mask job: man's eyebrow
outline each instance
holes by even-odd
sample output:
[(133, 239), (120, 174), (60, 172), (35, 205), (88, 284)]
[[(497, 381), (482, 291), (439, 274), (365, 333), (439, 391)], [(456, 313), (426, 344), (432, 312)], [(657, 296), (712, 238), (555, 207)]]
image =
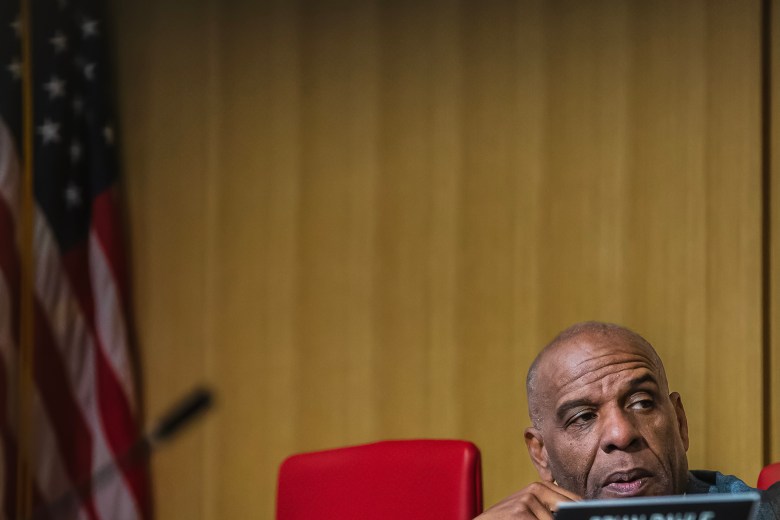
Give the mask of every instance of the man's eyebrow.
[(645, 383), (650, 382), (657, 386), (660, 386), (655, 376), (651, 373), (647, 373), (647, 374), (631, 380), (629, 383), (629, 388), (633, 389), (640, 386)]

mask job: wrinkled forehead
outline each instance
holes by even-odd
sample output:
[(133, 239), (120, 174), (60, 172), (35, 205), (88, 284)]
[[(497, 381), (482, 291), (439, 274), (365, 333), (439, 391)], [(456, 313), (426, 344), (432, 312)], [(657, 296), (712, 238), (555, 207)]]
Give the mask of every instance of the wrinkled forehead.
[(587, 385), (595, 381), (618, 379), (623, 376), (628, 377), (639, 372), (652, 374), (664, 392), (668, 390), (663, 367), (656, 353), (651, 347), (621, 336), (611, 336), (582, 334), (556, 345), (546, 352), (539, 365), (540, 381), (544, 388), (543, 394), (555, 400), (559, 395), (579, 386)]

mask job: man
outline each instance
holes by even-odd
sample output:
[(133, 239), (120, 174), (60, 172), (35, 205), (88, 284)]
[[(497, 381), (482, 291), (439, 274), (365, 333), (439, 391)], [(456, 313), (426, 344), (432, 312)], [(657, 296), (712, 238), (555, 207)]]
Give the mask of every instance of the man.
[[(478, 518), (485, 520), (518, 519), (552, 519), (558, 503), (586, 499), (697, 493), (732, 493), (752, 490), (736, 477), (705, 471), (689, 471), (687, 462), (688, 436), (687, 420), (680, 395), (669, 391), (664, 367), (653, 347), (643, 338), (629, 329), (611, 324), (586, 321), (566, 329), (542, 350), (530, 367), (526, 381), (529, 412), (532, 426), (525, 430), (526, 447), (541, 479), (494, 506)], [(776, 485), (763, 494), (757, 520), (780, 520), (780, 485)]]

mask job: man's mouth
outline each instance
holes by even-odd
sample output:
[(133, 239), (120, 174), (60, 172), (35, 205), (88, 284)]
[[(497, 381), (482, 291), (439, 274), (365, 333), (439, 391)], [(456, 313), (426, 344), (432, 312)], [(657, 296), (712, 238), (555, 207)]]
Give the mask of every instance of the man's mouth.
[(642, 494), (646, 484), (651, 474), (645, 470), (640, 468), (624, 471), (614, 472), (607, 477), (603, 486), (603, 490), (607, 494), (618, 497), (623, 497), (636, 496)]

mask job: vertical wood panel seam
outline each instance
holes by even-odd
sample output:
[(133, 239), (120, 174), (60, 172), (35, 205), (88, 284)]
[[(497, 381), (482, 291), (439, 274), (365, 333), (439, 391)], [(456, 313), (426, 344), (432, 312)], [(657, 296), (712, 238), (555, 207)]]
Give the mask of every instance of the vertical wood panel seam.
[[(206, 177), (204, 202), (205, 218), (204, 286), (205, 314), (203, 322), (204, 346), (202, 363), (205, 379), (210, 382), (215, 380), (215, 347), (217, 342), (216, 325), (218, 305), (216, 301), (218, 282), (218, 257), (217, 236), (218, 232), (219, 176), (221, 155), (220, 150), (221, 93), (220, 54), (221, 19), (218, 0), (207, 0), (206, 10), (208, 14), (206, 67), (208, 71), (206, 82), (206, 155)], [(215, 423), (205, 424), (204, 433), (203, 471), (201, 504), (204, 518), (214, 518), (217, 513), (215, 495), (215, 488), (212, 484), (218, 471), (215, 451), (217, 434)]]
[(772, 0), (761, 0), (761, 63), (760, 67), (761, 83), (761, 99), (760, 104), (761, 116), (761, 188), (762, 192), (761, 227), (762, 239), (761, 244), (761, 280), (762, 357), (762, 457), (764, 466), (770, 462), (772, 442), (772, 372), (771, 368), (772, 332), (772, 249), (772, 222), (771, 142), (772, 102), (771, 96), (772, 80), (771, 44), (772, 40)]

